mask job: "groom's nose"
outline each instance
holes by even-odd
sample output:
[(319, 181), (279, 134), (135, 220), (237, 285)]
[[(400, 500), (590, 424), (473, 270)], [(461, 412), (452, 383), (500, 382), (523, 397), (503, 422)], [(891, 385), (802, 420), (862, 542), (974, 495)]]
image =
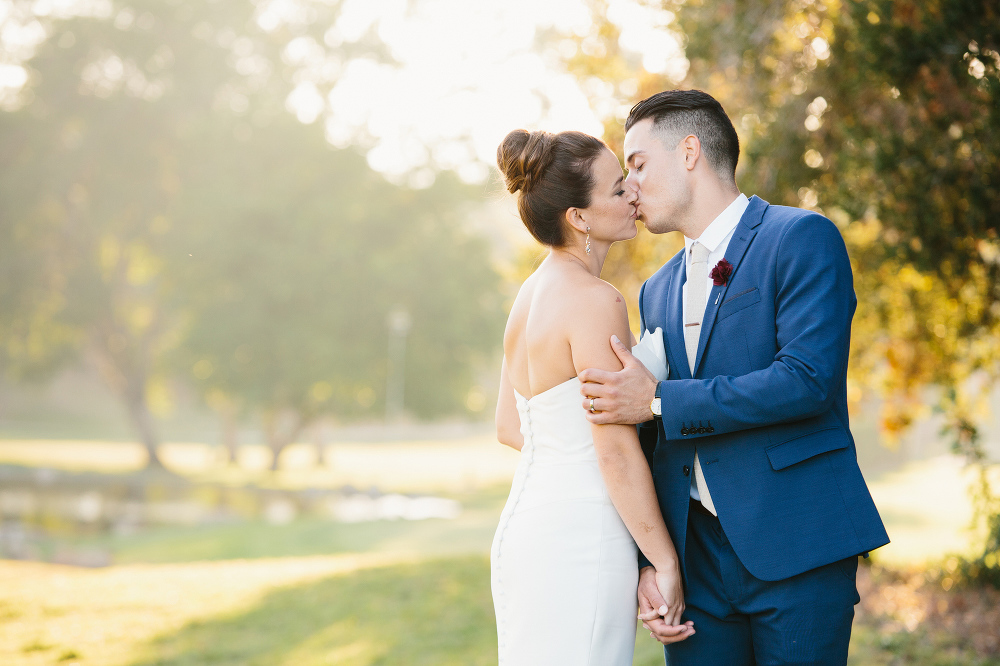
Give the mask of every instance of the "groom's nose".
[(634, 204), (638, 199), (639, 189), (637, 184), (633, 181), (631, 181), (631, 175), (624, 181), (624, 185), (627, 192), (627, 199), (630, 204)]

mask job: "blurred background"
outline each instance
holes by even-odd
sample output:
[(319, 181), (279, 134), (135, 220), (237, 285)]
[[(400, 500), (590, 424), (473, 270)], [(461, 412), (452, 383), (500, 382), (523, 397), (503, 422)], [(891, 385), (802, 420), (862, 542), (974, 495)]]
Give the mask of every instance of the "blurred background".
[[(518, 456), (495, 442), (492, 427), (505, 316), (516, 289), (544, 254), (524, 230), (493, 166), (496, 145), (510, 129), (580, 130), (601, 136), (618, 151), (630, 105), (663, 88), (706, 89), (724, 104), (741, 136), (740, 188), (771, 202), (819, 210), (840, 227), (851, 255), (858, 298), (848, 387), (859, 460), (894, 542), (863, 562), (851, 664), (1000, 664), (1000, 389), (1000, 7), (990, 0), (535, 0), (0, 0), (0, 662), (7, 664), (491, 664), (497, 660), (487, 552)], [(637, 286), (683, 244), (676, 234), (656, 238), (641, 228), (637, 240), (614, 247), (603, 276), (625, 293), (634, 319)], [(635, 664), (663, 663), (659, 646), (639, 631)]]

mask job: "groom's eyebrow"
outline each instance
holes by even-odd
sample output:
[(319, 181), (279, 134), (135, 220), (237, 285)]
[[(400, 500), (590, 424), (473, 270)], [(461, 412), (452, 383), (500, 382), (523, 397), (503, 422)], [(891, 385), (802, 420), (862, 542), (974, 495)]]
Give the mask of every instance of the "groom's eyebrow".
[(637, 155), (645, 152), (641, 150), (635, 150), (626, 157), (626, 165), (632, 164), (636, 156)]

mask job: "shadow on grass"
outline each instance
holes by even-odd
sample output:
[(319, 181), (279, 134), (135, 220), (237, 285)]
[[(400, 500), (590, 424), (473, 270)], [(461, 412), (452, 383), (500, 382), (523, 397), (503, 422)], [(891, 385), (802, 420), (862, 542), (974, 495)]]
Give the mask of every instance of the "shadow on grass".
[(496, 664), (496, 634), (489, 584), (489, 563), (487, 557), (475, 556), (388, 567), (334, 577), (272, 592), (244, 612), (192, 623), (175, 633), (156, 638), (141, 649), (131, 666), (253, 665), (258, 666), (338, 664), (344, 666), (406, 665), (419, 666)]

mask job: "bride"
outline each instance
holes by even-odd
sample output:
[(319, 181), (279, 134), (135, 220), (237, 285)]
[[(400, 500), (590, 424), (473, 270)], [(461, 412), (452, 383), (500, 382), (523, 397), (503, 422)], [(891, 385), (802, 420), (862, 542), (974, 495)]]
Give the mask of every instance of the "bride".
[[(510, 193), (518, 192), (519, 215), (531, 234), (550, 249), (548, 256), (522, 286), (513, 305), (504, 336), (504, 357), (496, 419), (498, 441), (521, 451), (521, 458), (491, 549), (491, 581), (497, 622), (500, 665), (631, 665), (636, 629), (637, 546), (655, 567), (657, 586), (667, 606), (666, 623), (679, 626), (684, 604), (677, 556), (659, 509), (651, 476), (633, 425), (590, 425), (580, 407), (578, 372), (585, 368), (622, 369), (608, 341), (612, 335), (632, 341), (624, 299), (614, 287), (598, 277), (612, 243), (636, 236), (635, 193), (625, 188), (621, 166), (612, 151), (599, 139), (579, 132), (546, 133), (517, 130), (509, 133), (498, 148), (497, 161)], [(695, 633), (689, 622), (683, 633)]]

